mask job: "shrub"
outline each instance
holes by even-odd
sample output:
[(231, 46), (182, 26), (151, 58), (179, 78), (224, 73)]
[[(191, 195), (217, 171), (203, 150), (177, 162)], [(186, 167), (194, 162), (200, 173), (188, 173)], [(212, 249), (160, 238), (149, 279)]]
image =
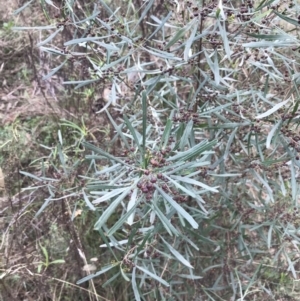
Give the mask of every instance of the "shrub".
[[(70, 85), (79, 91), (88, 87), (100, 95), (101, 105), (94, 101), (90, 120), (102, 113), (112, 126), (109, 149), (87, 134), (80, 136), (71, 149), (84, 149), (86, 159), (76, 161), (76, 153), (68, 156), (64, 149), (69, 148), (66, 136), (59, 134), (55, 169), (60, 175), (57, 180), (26, 174), (44, 183), (50, 193), (37, 215), (46, 210), (48, 203), (61, 199), (80, 199), (84, 209), (95, 213), (94, 231), (102, 240), (101, 249), (106, 248), (106, 257), (101, 259), (102, 269), (79, 280), (79, 284), (110, 272), (104, 287), (122, 279), (131, 283), (125, 300), (259, 300), (266, 298), (277, 300), (285, 295), (291, 297), (297, 294), (299, 229), (298, 208), (298, 176), (300, 141), (297, 124), (299, 112), (298, 71), (298, 3), (293, 1), (234, 1), (190, 2), (178, 1), (161, 3), (151, 0), (145, 2), (133, 1), (129, 6), (101, 1), (84, 6), (79, 1), (67, 2), (56, 11), (60, 13), (59, 20), (51, 24), (52, 33), (39, 43), (40, 49), (60, 64), (44, 77), (44, 81), (64, 70), (64, 85)], [(63, 41), (63, 49), (55, 41), (64, 30), (70, 32), (70, 39)], [(46, 1), (45, 5), (50, 3), (48, 15), (54, 9), (52, 1)], [(79, 161), (84, 167), (79, 170)]]

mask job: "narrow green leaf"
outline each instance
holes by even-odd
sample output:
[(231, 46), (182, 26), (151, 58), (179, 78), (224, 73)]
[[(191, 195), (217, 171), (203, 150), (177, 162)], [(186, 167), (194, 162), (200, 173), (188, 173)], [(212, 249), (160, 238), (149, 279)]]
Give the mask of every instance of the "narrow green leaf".
[(278, 16), (278, 17), (291, 24), (297, 27), (299, 26), (299, 24), (297, 20), (295, 19), (290, 18), (282, 14), (281, 14), (275, 10), (273, 10), (273, 13)]
[(66, 85), (73, 84), (77, 84), (77, 87), (76, 85), (75, 89), (79, 89), (79, 88), (89, 84), (94, 83), (100, 80), (101, 79), (96, 78), (98, 79), (81, 80), (79, 81), (73, 80), (75, 81), (64, 81), (63, 84)]
[(165, 215), (159, 208), (155, 203), (151, 204), (153, 205), (154, 211), (158, 217), (161, 221), (163, 225), (170, 235), (171, 237), (173, 233), (175, 236), (179, 236), (180, 233), (178, 231), (172, 224), (169, 220)]
[(68, 46), (81, 43), (92, 42), (109, 37), (110, 36), (102, 36), (98, 37), (97, 36), (93, 37), (88, 37), (78, 38), (71, 40), (68, 41), (64, 43), (64, 46)]
[(264, 188), (265, 187), (272, 202), (274, 202), (274, 199), (272, 190), (267, 181), (262, 178), (254, 169), (253, 172), (253, 173), (257, 179), (261, 184)]
[(184, 177), (173, 175), (171, 175), (171, 179), (172, 178), (179, 181), (187, 183), (193, 185), (199, 186), (209, 191), (217, 193), (220, 192), (217, 190), (218, 186), (216, 187), (211, 187), (201, 182), (195, 180), (188, 177)]
[(134, 293), (135, 299), (137, 301), (141, 301), (139, 290), (136, 282), (136, 268), (134, 265), (132, 272), (132, 288)]
[(269, 87), (269, 76), (270, 78), (269, 73), (266, 77), (265, 84), (264, 83), (264, 88), (263, 97), (266, 98), (267, 93), (268, 95)]
[[(117, 93), (116, 89), (118, 86), (116, 82), (114, 81), (113, 80), (113, 84), (111, 88), (111, 104), (114, 106), (117, 104)], [(110, 101), (108, 102), (109, 104), (110, 102)], [(100, 112), (102, 111), (101, 109)]]
[(217, 86), (218, 85), (220, 84), (220, 70), (219, 66), (218, 51), (215, 50), (214, 53), (213, 59), (214, 57), (213, 66), (213, 70), (212, 70), (214, 75), (214, 79)]
[(165, 174), (162, 175), (165, 177), (171, 182), (179, 189), (188, 195), (194, 198), (196, 198), (197, 197), (194, 192), (188, 189), (176, 181), (169, 177)]
[(292, 198), (293, 202), (296, 202), (297, 198), (297, 194), (298, 190), (297, 179), (295, 169), (295, 164), (292, 159), (290, 166), (291, 172), (291, 184), (292, 194)]
[(62, 28), (60, 28), (58, 29), (47, 38), (43, 41), (37, 44), (37, 47), (44, 45), (51, 41), (52, 41), (52, 40), (58, 33), (62, 31)]
[(108, 185), (102, 184), (92, 183), (87, 185), (87, 189), (90, 190), (92, 194), (98, 194), (95, 192), (100, 192), (98, 191), (92, 191), (93, 190), (97, 190), (114, 189), (124, 188), (127, 186), (117, 185)]
[[(135, 188), (132, 193), (129, 201), (127, 207), (127, 212), (129, 212), (135, 205), (137, 201), (137, 196), (138, 190), (139, 189)], [(133, 211), (132, 214), (128, 217), (127, 222), (130, 226), (131, 225), (134, 223), (134, 217), (135, 215)]]
[(171, 175), (180, 173), (184, 175), (186, 174), (186, 172), (190, 173), (190, 169), (191, 170), (194, 168), (206, 166), (211, 164), (210, 163), (209, 161), (195, 162), (196, 161), (186, 163), (182, 161), (174, 161), (173, 163), (169, 165), (165, 168), (166, 172), (164, 172), (164, 174)]
[(266, 140), (266, 148), (268, 149), (270, 148), (272, 139), (279, 126), (281, 126), (282, 122), (282, 120), (281, 120), (277, 122), (272, 128), (269, 132)]
[(175, 44), (176, 42), (182, 38), (189, 29), (191, 25), (191, 23), (189, 24), (183, 28), (179, 29), (173, 37), (168, 43), (166, 46), (166, 48), (168, 48)]
[[(101, 285), (103, 286), (101, 287), (106, 288), (109, 284), (111, 288), (112, 283), (114, 283), (116, 279), (118, 279), (121, 274), (120, 270), (119, 272), (116, 273), (110, 278)], [(105, 300), (108, 301), (110, 300)], [(103, 301), (105, 301), (104, 299)]]
[(272, 238), (273, 224), (271, 224), (268, 231), (267, 242), (267, 246), (269, 250), (270, 250), (270, 249), (272, 245)]
[(61, 264), (65, 263), (65, 260), (61, 259), (57, 259), (57, 260), (52, 261), (48, 264)]
[(111, 8), (107, 5), (106, 1), (102, 0), (98, 0), (101, 4), (106, 10), (110, 16), (114, 16), (114, 13)]
[[(89, 14), (87, 18), (83, 19), (80, 20), (76, 22), (74, 19), (74, 24), (77, 24), (75, 25), (86, 23), (84, 24), (92, 23), (89, 21), (94, 21), (99, 14), (101, 12), (97, 10), (94, 10), (92, 14)], [(98, 17), (97, 20), (100, 20)]]
[(208, 116), (212, 114), (210, 113), (213, 113), (224, 110), (226, 108), (232, 106), (232, 103), (226, 103), (228, 104), (218, 106), (213, 108), (209, 110), (204, 111), (199, 114), (199, 116)]
[(294, 115), (297, 111), (299, 107), (300, 102), (298, 99), (293, 107), (292, 115)]
[(76, 282), (77, 286), (78, 285), (85, 282), (90, 280), (108, 271), (116, 266), (116, 264), (112, 264), (107, 266), (106, 266), (101, 269), (101, 270), (94, 274), (89, 275), (83, 278)]
[(154, 274), (148, 270), (144, 268), (137, 265), (136, 264), (136, 268), (140, 270), (155, 280), (168, 287), (169, 287), (169, 284), (164, 280), (158, 276)]
[(45, 258), (45, 264), (48, 265), (49, 259), (47, 249), (40, 244), (41, 249)]
[(57, 67), (53, 69), (48, 74), (42, 77), (44, 78), (41, 79), (46, 80), (54, 75), (58, 70), (64, 66), (67, 61), (66, 59), (64, 62)]
[[(121, 168), (122, 167), (120, 163), (118, 163), (111, 166), (101, 166), (101, 170), (95, 172), (95, 175), (98, 176), (109, 173), (113, 173), (115, 172), (119, 173)], [(100, 185), (104, 182), (100, 181), (97, 181), (97, 180), (93, 182), (93, 186), (94, 185), (98, 182)], [(122, 186), (117, 186), (117, 188), (119, 188)]]
[(231, 173), (233, 174), (229, 173), (219, 174), (210, 173), (210, 176), (218, 177), (222, 178), (223, 177), (238, 177), (242, 175), (242, 173)]
[[(118, 260), (117, 256), (111, 246), (111, 244), (108, 240), (107, 236), (106, 235), (100, 227), (98, 230), (98, 231), (102, 240), (103, 240), (105, 244), (103, 245), (108, 248), (110, 252), (110, 254), (112, 254), (115, 260), (115, 262), (118, 262)], [(100, 246), (100, 248), (102, 247), (104, 246)], [(123, 242), (126, 243), (128, 242)], [(120, 245), (120, 242), (119, 243)]]
[(60, 144), (63, 146), (63, 142), (62, 135), (60, 129), (58, 131), (58, 136)]
[[(126, 239), (117, 241), (116, 240), (111, 242), (105, 241), (105, 244), (101, 244), (100, 247), (100, 248), (104, 248), (109, 247), (111, 250), (111, 247), (116, 247), (116, 246), (118, 247), (123, 245), (128, 244), (128, 239)], [(97, 230), (101, 230), (100, 228)], [(105, 236), (106, 238), (106, 235)]]
[(169, 244), (164, 240), (162, 236), (160, 236), (165, 245), (167, 246), (170, 251), (175, 257), (176, 259), (184, 265), (189, 268), (193, 268), (193, 267), (189, 262), (189, 261), (185, 259), (182, 255)]
[(61, 147), (62, 146), (58, 144), (57, 147), (57, 149), (59, 157), (63, 170), (66, 176), (68, 174), (65, 160), (65, 156), (62, 151)]
[(170, 10), (168, 14), (163, 20), (160, 21), (160, 20), (156, 17), (152, 15), (151, 18), (158, 23), (159, 23), (159, 27), (158, 25), (157, 27), (154, 31), (148, 38), (149, 40), (164, 26), (168, 19), (172, 16), (172, 12)]
[(248, 35), (255, 38), (259, 39), (272, 40), (270, 41), (279, 40), (284, 40), (292, 38), (288, 35), (280, 34), (272, 34), (274, 35), (270, 34), (271, 35), (265, 34), (259, 34), (245, 33)]
[(140, 142), (138, 138), (135, 130), (130, 121), (126, 115), (124, 115), (124, 120), (136, 144), (139, 149), (140, 153), (143, 154), (143, 150), (140, 144)]
[(23, 175), (34, 179), (38, 181), (42, 181), (42, 179), (30, 173), (22, 171), (20, 171), (20, 174), (24, 174)]
[(99, 148), (90, 143), (84, 141), (83, 143), (82, 141), (82, 145), (87, 148), (90, 149), (95, 152), (100, 154), (109, 159), (113, 160), (122, 164), (123, 165), (130, 166), (131, 168), (131, 165), (129, 165), (124, 162), (118, 158), (108, 153), (107, 153)]
[(213, 62), (211, 58), (211, 54), (207, 51), (204, 49), (205, 59), (206, 57), (206, 62), (211, 70), (213, 73), (214, 71), (214, 66)]
[(21, 5), (23, 6), (14, 11), (13, 15), (16, 15), (20, 13), (21, 12), (30, 5), (33, 1), (34, 0), (29, 0), (31, 1), (27, 2), (23, 5)]
[(231, 148), (232, 143), (236, 136), (236, 133), (239, 128), (237, 126), (232, 132), (230, 135), (228, 140), (226, 146), (224, 153), (224, 159), (226, 160), (229, 154), (230, 154)]
[[(182, 61), (182, 59), (178, 57), (177, 57), (172, 53), (170, 53), (166, 51), (155, 49), (156, 48), (146, 47), (145, 50), (156, 57), (159, 57), (164, 59), (168, 59), (176, 61)], [(151, 79), (148, 81), (144, 82), (144, 85), (150, 85), (150, 82), (152, 85), (152, 83), (157, 80), (154, 78), (155, 79)], [(159, 79), (164, 79), (164, 78), (160, 73), (160, 77), (157, 78)]]
[(49, 198), (45, 200), (45, 201), (38, 211), (35, 215), (34, 218), (38, 217), (44, 210), (48, 205), (52, 199), (53, 198)]
[(196, 229), (200, 226), (198, 224), (190, 214), (186, 211), (169, 195), (164, 192), (159, 186), (155, 184), (154, 186), (163, 197), (166, 201), (168, 201), (173, 208), (187, 220), (194, 229)]
[(143, 151), (143, 161), (145, 158), (146, 142), (146, 138), (147, 120), (147, 95), (146, 91), (143, 91), (142, 94), (142, 114), (143, 133), (142, 131), (143, 139), (142, 145)]
[[(217, 19), (217, 22), (219, 29), (220, 34), (223, 42), (224, 48), (227, 58), (228, 59), (230, 60), (231, 55), (231, 51), (228, 38), (228, 35), (226, 31), (225, 22), (223, 22), (221, 23), (220, 19)], [(224, 23), (224, 26), (222, 26), (222, 23)]]
[(130, 186), (117, 198), (111, 203), (107, 209), (103, 212), (101, 216), (95, 224), (94, 227), (94, 229), (98, 229), (102, 227), (113, 213), (114, 213), (116, 209), (121, 202), (130, 192), (130, 191), (132, 188), (132, 186)]
[(257, 119), (261, 119), (270, 115), (277, 111), (282, 107), (289, 102), (289, 98), (288, 100), (283, 101), (275, 105), (270, 109), (264, 113), (261, 114), (255, 117)]
[(174, 161), (176, 160), (187, 161), (199, 155), (205, 151), (210, 149), (216, 144), (216, 140), (215, 140), (208, 142), (207, 140), (203, 140), (203, 141), (186, 151), (184, 152), (179, 152), (175, 155), (171, 157), (168, 158), (167, 161)]
[(141, 14), (139, 19), (136, 23), (136, 25), (132, 32), (135, 32), (137, 27), (144, 19), (147, 13), (151, 8), (152, 7), (153, 7), (154, 0), (151, 0), (147, 2), (146, 1), (147, 5)]
[(283, 251), (288, 263), (288, 271), (291, 271), (292, 275), (293, 275), (294, 279), (298, 279), (298, 274), (295, 270), (294, 264), (291, 260), (288, 253), (287, 253), (285, 249)]
[(82, 191), (84, 199), (85, 202), (87, 206), (90, 210), (95, 211), (96, 209), (93, 205), (89, 200), (84, 190), (84, 188)]
[(272, 0), (266, 1), (268, 0), (264, 0), (260, 2), (255, 10), (256, 11), (260, 10), (265, 7), (268, 6), (274, 2), (276, 0)]
[(124, 271), (122, 267), (122, 265), (120, 265), (120, 270), (121, 274), (124, 279), (124, 280), (129, 282), (130, 280)]
[(113, 226), (107, 233), (107, 236), (110, 236), (114, 234), (126, 221), (133, 213), (140, 202), (141, 200), (140, 198), (137, 202), (131, 207), (129, 211), (128, 211), (119, 219), (118, 220)]
[(271, 47), (287, 47), (294, 46), (295, 42), (294, 41), (290, 39), (291, 40), (286, 39), (285, 41), (281, 40), (269, 41), (265, 41), (251, 42), (242, 44), (243, 47), (246, 48), (254, 48)]
[(124, 135), (122, 131), (122, 126), (118, 126), (115, 122), (108, 110), (105, 110), (105, 111), (107, 115), (110, 120), (110, 121), (114, 127), (117, 133), (121, 138), (128, 150), (129, 148), (130, 150), (130, 147), (128, 143), (127, 139)]
[(178, 274), (178, 276), (182, 278), (194, 280), (198, 280), (204, 278), (201, 276), (192, 275), (186, 274)]
[(193, 120), (190, 120), (187, 124), (183, 133), (182, 134), (182, 135), (179, 140), (180, 140), (179, 149), (182, 150), (183, 150), (188, 143), (189, 136), (191, 135), (191, 132), (193, 128), (194, 122), (193, 124)]
[(162, 137), (160, 144), (160, 147), (161, 145), (164, 149), (166, 147), (169, 141), (169, 138), (171, 133), (172, 127), (172, 123), (171, 119), (168, 119), (166, 123)]
[(53, 0), (44, 0), (46, 3), (53, 7), (57, 9), (60, 9), (56, 6), (55, 6), (53, 2), (51, 1)]
[(18, 31), (21, 30), (45, 30), (54, 29), (57, 27), (54, 25), (49, 25), (47, 26), (37, 26), (29, 27), (31, 26), (19, 27), (12, 27), (12, 30)]
[(190, 25), (193, 26), (193, 29), (190, 36), (186, 42), (185, 48), (184, 51), (184, 60), (187, 61), (188, 61), (191, 56), (192, 56), (191, 49), (193, 43), (195, 38), (195, 35), (198, 29), (198, 21), (199, 20), (195, 19), (194, 24)]

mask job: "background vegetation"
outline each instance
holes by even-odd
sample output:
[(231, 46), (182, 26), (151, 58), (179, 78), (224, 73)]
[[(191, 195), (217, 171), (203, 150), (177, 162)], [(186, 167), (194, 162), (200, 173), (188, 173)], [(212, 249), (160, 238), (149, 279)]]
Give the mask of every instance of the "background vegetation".
[(1, 5), (0, 37), (2, 61), (0, 67), (1, 90), (0, 109), (1, 119), (0, 142), (0, 223), (1, 227), (0, 254), (0, 300), (285, 300), (298, 300), (299, 290), (299, 140), (299, 39), (300, 7), (298, 1), (174, 1), (138, 0), (118, 2), (69, 0), (63, 1), (33, 1)]

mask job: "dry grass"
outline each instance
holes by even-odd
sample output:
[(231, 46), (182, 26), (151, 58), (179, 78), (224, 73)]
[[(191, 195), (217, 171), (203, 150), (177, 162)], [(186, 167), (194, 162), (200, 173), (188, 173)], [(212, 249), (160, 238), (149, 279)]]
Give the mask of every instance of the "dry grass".
[[(0, 29), (0, 54), (3, 59), (0, 75), (0, 128), (0, 207), (0, 301), (8, 301), (32, 300), (75, 301), (126, 300), (127, 283), (115, 283), (114, 288), (100, 286), (107, 280), (108, 275), (88, 284), (76, 285), (76, 281), (90, 273), (85, 267), (92, 263), (99, 269), (99, 264), (91, 261), (92, 258), (108, 258), (106, 252), (98, 253), (100, 242), (94, 238), (93, 226), (96, 217), (88, 214), (82, 222), (82, 216), (78, 216), (73, 223), (69, 206), (73, 207), (77, 199), (72, 198), (49, 205), (45, 214), (38, 219), (34, 219), (35, 214), (43, 203), (46, 197), (43, 193), (34, 194), (29, 191), (22, 191), (22, 188), (36, 186), (36, 181), (29, 182), (19, 174), (20, 170), (24, 169), (36, 172), (36, 166), (31, 164), (33, 160), (45, 154), (39, 145), (57, 134), (58, 127), (57, 120), (64, 118), (79, 120), (84, 117), (93, 139), (104, 141), (106, 134), (98, 131), (96, 125), (108, 123), (101, 116), (90, 118), (91, 110), (89, 99), (85, 100), (81, 94), (68, 94), (61, 89), (62, 78), (59, 74), (47, 81), (41, 81), (42, 76), (50, 72), (57, 62), (52, 62), (34, 46), (44, 38), (36, 32), (15, 32)], [(13, 18), (15, 26), (29, 26), (46, 23), (45, 16), (40, 14), (40, 9), (28, 11), (17, 17), (12, 16), (14, 9), (22, 5), (15, 2), (8, 10), (0, 11), (0, 18), (8, 22)], [(45, 265), (46, 252), (49, 257), (49, 262), (56, 260), (65, 260), (61, 263)], [(5, 7), (2, 0), (0, 0), (0, 7)], [(84, 104), (78, 107), (79, 100)]]
[[(2, 61), (0, 68), (0, 124), (1, 147), (0, 164), (0, 194), (0, 227), (2, 235), (0, 241), (0, 300), (6, 301), (33, 300), (107, 300), (96, 293), (95, 287), (78, 286), (73, 283), (87, 274), (82, 268), (86, 262), (80, 257), (78, 249), (77, 230), (72, 224), (66, 208), (67, 202), (74, 203), (72, 199), (62, 203), (50, 205), (45, 216), (39, 221), (34, 219), (35, 212), (43, 202), (45, 196), (21, 192), (22, 186), (36, 185), (33, 183), (25, 183), (19, 173), (23, 166), (30, 163), (38, 150), (36, 138), (41, 136), (41, 128), (49, 123), (53, 125), (52, 131), (56, 131), (55, 121), (59, 118), (66, 117), (66, 111), (59, 106), (61, 100), (66, 100), (66, 95), (62, 94), (59, 88), (62, 80), (58, 77), (47, 82), (43, 82), (39, 79), (51, 70), (52, 66), (43, 57), (35, 46), (43, 37), (35, 32), (11, 32), (9, 23), (12, 18), (14, 26), (27, 26), (45, 23), (45, 16), (41, 15), (41, 9), (26, 10), (20, 15), (13, 17), (12, 12), (23, 4), (16, 2), (11, 2), (7, 10), (7, 1), (0, 0), (0, 19), (7, 23), (6, 28), (0, 29), (0, 54)], [(46, 251), (50, 261), (62, 259), (66, 262), (47, 266), (41, 264), (45, 261)], [(93, 216), (81, 229), (80, 236), (84, 236), (93, 223)], [(89, 260), (94, 254), (90, 254), (90, 250), (87, 244), (86, 250), (82, 250)], [(118, 300), (114, 297), (111, 291), (112, 300)], [(103, 292), (99, 287), (96, 291)]]

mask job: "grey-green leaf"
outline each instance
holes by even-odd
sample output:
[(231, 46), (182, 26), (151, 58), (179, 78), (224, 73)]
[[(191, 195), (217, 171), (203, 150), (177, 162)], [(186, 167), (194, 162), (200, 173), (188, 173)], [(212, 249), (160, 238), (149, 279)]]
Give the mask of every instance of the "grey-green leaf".
[(89, 275), (83, 278), (76, 282), (77, 286), (78, 285), (85, 282), (90, 280), (108, 271), (116, 266), (115, 264), (111, 264), (111, 265), (106, 266), (101, 269), (101, 270), (94, 274)]
[(144, 268), (136, 265), (136, 268), (140, 270), (155, 280), (168, 287), (169, 287), (169, 284), (163, 279), (155, 274)]
[(164, 240), (162, 236), (160, 236), (165, 245), (167, 246), (170, 251), (178, 260), (179, 261), (184, 265), (189, 268), (193, 268), (193, 266), (188, 262), (190, 261), (188, 261), (174, 248)]
[(169, 195), (164, 192), (159, 186), (155, 184), (154, 186), (163, 197), (164, 199), (168, 201), (173, 208), (187, 220), (194, 229), (196, 229), (200, 226), (198, 224), (190, 214), (182, 207)]
[(132, 186), (129, 186), (122, 194), (111, 203), (107, 209), (103, 212), (101, 216), (96, 223), (94, 227), (96, 229), (100, 228), (105, 224), (108, 219), (114, 212), (117, 207), (120, 203), (129, 193), (132, 188)]

